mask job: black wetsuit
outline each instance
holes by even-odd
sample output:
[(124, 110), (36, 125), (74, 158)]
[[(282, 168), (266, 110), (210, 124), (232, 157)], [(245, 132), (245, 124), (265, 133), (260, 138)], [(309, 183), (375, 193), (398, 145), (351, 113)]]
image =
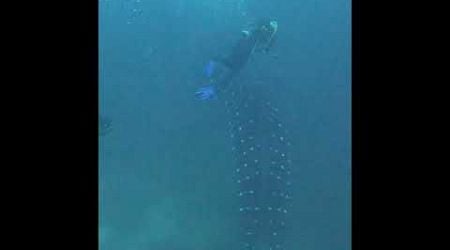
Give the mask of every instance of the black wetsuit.
[(238, 72), (244, 67), (253, 51), (259, 40), (259, 32), (256, 31), (240, 39), (234, 47), (231, 52), (222, 62), (234, 72)]
[[(248, 35), (244, 35), (236, 44), (228, 55), (217, 61), (227, 68), (224, 71), (216, 80), (219, 90), (228, 88), (230, 82), (244, 67), (248, 61), (253, 52), (258, 49), (261, 44), (265, 44), (265, 49), (269, 48), (273, 43), (271, 31), (267, 30), (263, 31), (260, 27), (264, 26), (260, 24), (259, 28), (250, 31)], [(265, 25), (267, 26), (267, 22)]]

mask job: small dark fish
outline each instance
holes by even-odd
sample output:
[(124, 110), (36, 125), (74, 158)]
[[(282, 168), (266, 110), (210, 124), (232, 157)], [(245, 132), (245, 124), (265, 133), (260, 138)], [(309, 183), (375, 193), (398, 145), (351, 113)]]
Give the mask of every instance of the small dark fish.
[(99, 119), (99, 136), (103, 136), (109, 134), (112, 130), (112, 120), (108, 117), (100, 116)]

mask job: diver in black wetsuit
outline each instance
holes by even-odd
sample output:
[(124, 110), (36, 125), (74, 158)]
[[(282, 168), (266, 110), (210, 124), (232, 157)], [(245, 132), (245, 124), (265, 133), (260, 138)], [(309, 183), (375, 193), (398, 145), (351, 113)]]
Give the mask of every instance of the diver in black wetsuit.
[(227, 89), (233, 77), (241, 71), (248, 61), (251, 55), (256, 52), (267, 52), (273, 44), (278, 25), (276, 21), (265, 18), (256, 23), (256, 27), (248, 31), (246, 30), (242, 31), (243, 36), (236, 44), (228, 55), (223, 58), (211, 60), (206, 67), (206, 73), (209, 78), (209, 82), (207, 86), (199, 89), (196, 93), (197, 98), (201, 100), (208, 100), (216, 97), (217, 92)]

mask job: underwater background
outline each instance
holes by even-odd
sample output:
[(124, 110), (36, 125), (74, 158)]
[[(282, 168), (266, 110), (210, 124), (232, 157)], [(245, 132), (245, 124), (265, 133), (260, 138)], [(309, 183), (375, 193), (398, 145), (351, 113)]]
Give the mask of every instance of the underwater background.
[(234, 168), (225, 109), (219, 102), (201, 102), (195, 99), (193, 93), (200, 86), (205, 64), (213, 56), (229, 50), (245, 26), (261, 17), (270, 16), (278, 21), (278, 37), (272, 55), (254, 67), (248, 69), (265, 80), (277, 83), (270, 96), (279, 109), (280, 118), (288, 129), (291, 146), (293, 202), (289, 216), (290, 226), (285, 245), (287, 250), (347, 250), (351, 248), (351, 2), (346, 0), (99, 0), (99, 107), (101, 119), (108, 121), (108, 130), (99, 137), (99, 245), (101, 250), (235, 250), (237, 233), (235, 185), (232, 178)]

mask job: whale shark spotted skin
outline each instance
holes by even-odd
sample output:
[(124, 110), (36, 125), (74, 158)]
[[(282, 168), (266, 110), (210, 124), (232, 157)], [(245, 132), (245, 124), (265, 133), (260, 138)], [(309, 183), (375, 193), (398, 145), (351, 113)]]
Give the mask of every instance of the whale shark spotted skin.
[(278, 111), (271, 103), (266, 101), (261, 93), (252, 89), (250, 85), (240, 84), (239, 87), (232, 88), (223, 98), (229, 117), (230, 136), (235, 159), (234, 177), (237, 188), (236, 194), (239, 206), (236, 210), (239, 214), (240, 226), (241, 250), (283, 250), (285, 233), (287, 224), (286, 217), (289, 211), (292, 196), (290, 188), (291, 163), (288, 157), (288, 149), (290, 145), (284, 125), (278, 119)]

